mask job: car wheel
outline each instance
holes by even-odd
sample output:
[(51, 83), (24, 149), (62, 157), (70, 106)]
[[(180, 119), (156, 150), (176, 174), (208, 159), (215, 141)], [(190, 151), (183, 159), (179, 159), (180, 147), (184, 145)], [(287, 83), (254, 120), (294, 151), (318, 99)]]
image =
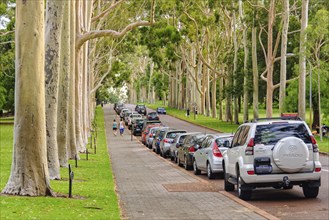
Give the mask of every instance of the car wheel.
[(184, 162), (184, 166), (185, 170), (190, 170), (190, 166), (188, 164), (187, 157), (185, 157)]
[(228, 183), (227, 175), (225, 169), (225, 164), (223, 164), (224, 174), (224, 190), (227, 191), (234, 191), (234, 184), (233, 184), (229, 182)]
[(179, 156), (177, 159), (178, 166), (182, 167), (183, 165), (181, 162)]
[(303, 192), (305, 197), (308, 198), (316, 198), (318, 195), (319, 191), (319, 187), (310, 187), (307, 185), (305, 186), (303, 186)]
[(207, 175), (208, 179), (214, 179), (214, 173), (212, 171), (210, 163), (208, 161), (207, 166)]
[(288, 185), (290, 186), (284, 186), (283, 189), (288, 190), (288, 189), (292, 189), (293, 187), (293, 185)]
[(241, 189), (241, 185), (243, 184), (242, 177), (241, 179), (240, 175), (238, 170), (237, 177), (237, 185), (238, 195), (240, 199), (245, 200), (249, 200), (251, 199), (252, 191), (253, 190), (245, 190)]
[(201, 170), (198, 169), (197, 165), (195, 160), (194, 159), (193, 166), (194, 174), (196, 175), (200, 175), (201, 174)]

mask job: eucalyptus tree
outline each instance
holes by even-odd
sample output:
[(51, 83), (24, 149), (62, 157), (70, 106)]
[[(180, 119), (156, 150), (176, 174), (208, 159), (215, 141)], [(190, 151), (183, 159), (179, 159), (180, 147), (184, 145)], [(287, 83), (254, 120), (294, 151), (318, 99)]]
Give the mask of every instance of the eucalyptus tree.
[(16, 24), (15, 28), (16, 36), (16, 67), (15, 100), (14, 147), (13, 154), (13, 158), (10, 177), (2, 193), (17, 195), (34, 196), (51, 195), (52, 191), (50, 187), (47, 161), (46, 142), (45, 102), (44, 52), (44, 1), (16, 1)]

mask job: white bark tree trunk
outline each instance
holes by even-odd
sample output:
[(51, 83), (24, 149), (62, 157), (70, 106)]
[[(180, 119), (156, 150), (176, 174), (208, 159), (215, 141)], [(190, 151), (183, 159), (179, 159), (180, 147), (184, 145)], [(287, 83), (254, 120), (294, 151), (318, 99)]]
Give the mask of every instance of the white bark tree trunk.
[(280, 81), (279, 102), (279, 112), (280, 114), (285, 112), (285, 108), (286, 84), (286, 64), (287, 58), (286, 60), (287, 50), (288, 33), (289, 23), (289, 15), (290, 11), (289, 10), (289, 0), (283, 0), (283, 9), (284, 7), (283, 14), (283, 18), (282, 16), (283, 22), (282, 34), (281, 45), (281, 56), (280, 77)]
[(300, 42), (300, 48), (299, 65), (299, 69), (300, 73), (299, 78), (299, 83), (298, 104), (298, 114), (304, 121), (305, 119), (306, 105), (306, 53), (305, 55), (306, 49), (306, 39), (307, 41), (306, 31), (308, 23), (308, 10), (309, 0), (302, 0), (302, 16), (301, 21)]
[(16, 49), (16, 55), (15, 110), (14, 139), (13, 154), (11, 173), (8, 181), (2, 193), (7, 194), (27, 196), (36, 196), (51, 195), (52, 193), (50, 186), (47, 160), (46, 143), (45, 97), (44, 56), (44, 1), (16, 1), (16, 23), (15, 27), (16, 37), (15, 41)]
[(257, 40), (256, 42), (257, 34), (257, 29), (258, 28), (254, 27), (252, 29), (252, 61), (253, 79), (253, 117), (255, 118), (259, 118), (258, 107), (258, 103), (259, 89), (258, 85), (259, 79), (258, 67), (257, 54)]
[(69, 19), (70, 13), (70, 5), (68, 1), (62, 3), (64, 8), (63, 11), (63, 22), (61, 40), (61, 61), (59, 81), (58, 107), (57, 118), (58, 116), (57, 132), (58, 154), (59, 162), (61, 167), (67, 167), (68, 165), (68, 114), (69, 94), (69, 90), (72, 85), (69, 84), (70, 80), (70, 23)]
[(46, 81), (45, 79), (46, 87), (46, 122), (47, 144), (47, 153), (49, 173), (51, 179), (60, 179), (60, 168), (58, 154), (57, 131), (57, 120), (58, 98), (59, 77), (60, 65), (61, 39), (61, 34), (63, 19), (63, 6), (62, 2), (54, 0), (48, 0), (46, 10), (46, 21), (45, 44), (45, 71)]

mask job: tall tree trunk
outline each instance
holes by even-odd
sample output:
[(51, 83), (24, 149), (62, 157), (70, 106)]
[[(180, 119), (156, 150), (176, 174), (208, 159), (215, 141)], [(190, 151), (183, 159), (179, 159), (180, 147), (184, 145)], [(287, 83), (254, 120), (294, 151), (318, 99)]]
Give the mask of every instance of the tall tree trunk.
[(61, 39), (61, 34), (63, 19), (63, 6), (62, 2), (54, 0), (48, 0), (46, 8), (46, 21), (45, 44), (45, 68), (46, 104), (46, 123), (47, 145), (47, 153), (49, 173), (51, 179), (60, 179), (60, 168), (58, 154), (57, 131), (57, 120), (58, 98), (59, 77), (60, 65)]
[(152, 103), (151, 96), (152, 98), (151, 91), (151, 85), (152, 79), (154, 68), (154, 63), (155, 62), (151, 61), (150, 66), (150, 77), (148, 83), (148, 102), (151, 103)]
[(75, 65), (76, 59), (75, 55), (76, 33), (76, 6), (75, 8), (76, 1), (70, 1), (70, 78), (69, 96), (68, 115), (68, 155), (69, 159), (72, 159), (79, 158), (78, 151), (76, 136), (76, 115), (75, 117), (76, 99), (75, 95), (76, 93), (76, 86)]
[(275, 0), (271, 0), (270, 3), (269, 13), (268, 18), (268, 36), (267, 57), (267, 62), (266, 60), (267, 66), (267, 86), (266, 99), (267, 97), (266, 104), (266, 117), (268, 118), (272, 117), (273, 111), (273, 89), (274, 91), (273, 84), (273, 45), (272, 47), (273, 41), (273, 29), (275, 18)]
[(58, 108), (57, 116), (58, 118), (57, 134), (58, 152), (59, 162), (61, 167), (68, 167), (68, 148), (67, 150), (68, 142), (68, 114), (69, 94), (69, 90), (72, 85), (69, 84), (70, 80), (70, 24), (69, 20), (70, 10), (70, 5), (68, 1), (62, 3), (64, 8), (63, 9), (63, 22), (61, 38), (61, 64), (59, 80)]
[(259, 118), (258, 107), (258, 97), (259, 89), (258, 85), (259, 79), (258, 67), (257, 54), (257, 43), (256, 39), (257, 35), (257, 28), (254, 26), (252, 29), (252, 61), (253, 79), (253, 117), (255, 118)]
[(212, 104), (211, 102), (212, 106), (211, 108), (212, 110), (212, 118), (217, 118), (217, 99), (216, 95), (217, 97), (216, 90), (217, 90), (216, 86), (217, 82), (216, 77), (216, 73), (213, 72), (212, 88)]
[(243, 37), (244, 57), (244, 66), (243, 70), (244, 76), (244, 84), (243, 91), (244, 95), (243, 100), (243, 121), (247, 121), (249, 118), (248, 109), (249, 99), (248, 86), (249, 88), (248, 81), (248, 65), (249, 51), (247, 43), (247, 28), (244, 19), (243, 8), (243, 4), (241, 0), (239, 0), (239, 8), (240, 18), (243, 24)]
[(280, 81), (279, 102), (279, 112), (280, 114), (285, 112), (285, 106), (286, 86), (286, 65), (287, 45), (288, 38), (289, 18), (289, 12), (290, 14), (289, 7), (289, 0), (284, 0), (283, 3), (284, 8), (283, 17), (282, 39), (281, 40), (281, 62), (280, 77)]
[(52, 195), (52, 191), (50, 187), (46, 147), (45, 95), (44, 58), (45, 49), (44, 45), (44, 1), (16, 1), (15, 48), (16, 64), (15, 81), (15, 111), (14, 136), (13, 157), (10, 176), (8, 181), (2, 193), (7, 194), (27, 196), (37, 196)]
[(222, 102), (223, 104), (223, 100), (224, 88), (223, 90), (224, 84), (224, 79), (221, 77), (219, 80), (219, 99), (218, 97), (219, 101), (219, 120), (221, 120), (222, 122), (223, 118), (223, 107)]
[[(233, 35), (234, 51), (233, 70), (233, 83), (234, 91), (238, 90), (237, 89), (237, 65), (238, 59), (237, 61), (238, 51), (237, 39), (236, 30), (236, 18), (235, 11), (233, 11)], [(239, 112), (238, 105), (238, 97), (236, 93), (236, 91), (233, 95), (234, 114), (234, 119), (233, 119), (235, 124), (239, 124), (238, 113)], [(233, 6), (233, 3), (232, 4)]]
[(306, 39), (307, 41), (306, 31), (308, 23), (308, 10), (309, 0), (302, 0), (302, 14), (301, 21), (300, 42), (300, 46), (299, 65), (299, 69), (300, 73), (299, 78), (299, 83), (298, 104), (298, 111), (299, 117), (301, 117), (304, 121), (305, 119), (306, 105), (306, 53), (305, 55), (306, 49)]

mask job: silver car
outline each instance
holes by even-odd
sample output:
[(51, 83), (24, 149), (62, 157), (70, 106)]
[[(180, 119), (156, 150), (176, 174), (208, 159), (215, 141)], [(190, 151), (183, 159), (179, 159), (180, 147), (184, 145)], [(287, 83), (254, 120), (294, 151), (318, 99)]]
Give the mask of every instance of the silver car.
[(182, 133), (187, 133), (185, 132), (187, 131), (183, 130), (170, 129), (165, 132), (164, 137), (161, 141), (159, 145), (160, 151), (160, 155), (165, 158), (169, 155), (170, 151), (170, 146), (173, 142), (173, 141), (177, 134)]
[(153, 151), (157, 153), (158, 154), (160, 154), (160, 150), (159, 146), (160, 142), (164, 137), (164, 135), (165, 131), (169, 129), (169, 127), (162, 127), (160, 128), (156, 131), (156, 132), (154, 136), (154, 138), (152, 142), (152, 147)]
[(146, 135), (145, 139), (146, 144), (145, 144), (148, 148), (152, 149), (152, 144), (156, 131), (160, 128), (160, 124), (159, 126), (152, 127), (150, 128), (148, 133)]
[(222, 161), (223, 161), (223, 154), (227, 149), (230, 145), (233, 138), (233, 134), (209, 134), (203, 141), (200, 145), (198, 149), (194, 154), (194, 159), (193, 164), (194, 174), (197, 175), (201, 174), (201, 171), (206, 171), (209, 179), (213, 179), (216, 173), (223, 173)]

